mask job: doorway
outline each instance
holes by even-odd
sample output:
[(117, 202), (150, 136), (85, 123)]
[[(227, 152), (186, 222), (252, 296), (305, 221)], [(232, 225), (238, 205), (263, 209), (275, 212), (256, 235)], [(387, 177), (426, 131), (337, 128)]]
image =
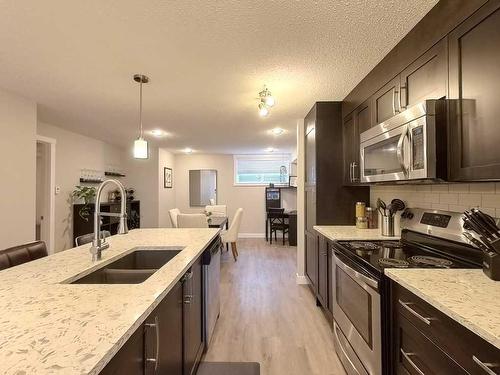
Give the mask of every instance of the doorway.
[(49, 254), (54, 253), (55, 225), (55, 220), (54, 216), (55, 208), (55, 139), (37, 136), (36, 147), (36, 196), (35, 239), (45, 241)]

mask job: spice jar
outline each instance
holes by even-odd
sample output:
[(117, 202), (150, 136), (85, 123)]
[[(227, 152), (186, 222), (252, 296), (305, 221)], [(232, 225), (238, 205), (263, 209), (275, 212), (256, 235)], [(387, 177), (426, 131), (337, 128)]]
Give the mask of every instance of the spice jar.
[(360, 217), (365, 217), (366, 215), (365, 210), (366, 206), (365, 202), (357, 202), (355, 208), (355, 215), (357, 218)]

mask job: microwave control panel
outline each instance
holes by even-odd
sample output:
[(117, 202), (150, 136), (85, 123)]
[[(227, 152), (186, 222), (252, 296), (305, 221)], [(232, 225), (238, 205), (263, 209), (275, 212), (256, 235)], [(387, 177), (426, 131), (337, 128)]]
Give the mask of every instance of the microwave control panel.
[(425, 165), (424, 156), (424, 136), (423, 127), (419, 126), (411, 130), (412, 134), (412, 166), (414, 170), (424, 169)]

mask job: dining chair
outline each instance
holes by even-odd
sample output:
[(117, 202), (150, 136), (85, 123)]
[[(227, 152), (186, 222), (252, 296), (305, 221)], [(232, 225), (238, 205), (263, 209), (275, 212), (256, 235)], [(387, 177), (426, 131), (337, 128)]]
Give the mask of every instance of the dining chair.
[(169, 214), (172, 226), (172, 228), (177, 228), (178, 226), (177, 220), (177, 216), (181, 213), (179, 209), (178, 208), (174, 208), (174, 209), (169, 210)]
[(229, 243), (231, 244), (231, 248), (234, 260), (237, 261), (238, 253), (236, 242), (237, 242), (239, 231), (243, 213), (243, 208), (238, 208), (232, 221), (232, 223), (227, 231), (222, 231), (221, 236), (222, 242), (226, 244)]
[(204, 214), (181, 214), (177, 215), (177, 224), (178, 228), (208, 228), (208, 223), (207, 216)]
[[(86, 235), (77, 236), (75, 239), (75, 246), (79, 246), (92, 242), (94, 238), (94, 233), (84, 234)], [(106, 238), (111, 236), (111, 232), (104, 230), (102, 231), (101, 232), (101, 238)]]
[(275, 237), (275, 241), (277, 241), (277, 232), (282, 231), (283, 245), (285, 245), (285, 236), (289, 231), (289, 225), (286, 221), (286, 217), (284, 213), (284, 208), (268, 208), (268, 217), (270, 221), (270, 242), (272, 245), (273, 232)]
[(0, 270), (2, 270), (16, 266), (25, 263), (47, 256), (48, 254), (45, 242), (41, 241), (32, 242), (8, 248), (0, 251)]
[(225, 205), (209, 205), (205, 206), (205, 212), (209, 212), (213, 215), (211, 216), (216, 216), (227, 217), (227, 206)]

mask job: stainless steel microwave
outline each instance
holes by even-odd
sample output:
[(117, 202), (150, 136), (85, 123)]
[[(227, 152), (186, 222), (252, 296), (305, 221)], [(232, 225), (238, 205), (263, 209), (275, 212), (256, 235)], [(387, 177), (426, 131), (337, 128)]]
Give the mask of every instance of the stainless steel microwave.
[(447, 104), (445, 99), (439, 100), (427, 100), (411, 107), (386, 121), (371, 128), (360, 135), (360, 168), (361, 182), (370, 183), (392, 181), (439, 180), (447, 180)]

